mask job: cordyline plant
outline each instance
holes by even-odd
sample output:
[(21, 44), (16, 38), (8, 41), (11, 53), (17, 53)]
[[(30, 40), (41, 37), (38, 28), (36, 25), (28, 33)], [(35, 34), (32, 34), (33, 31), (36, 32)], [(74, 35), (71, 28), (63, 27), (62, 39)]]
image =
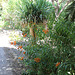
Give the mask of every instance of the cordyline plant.
[(36, 43), (36, 36), (35, 31), (36, 25), (35, 27), (36, 24), (44, 21), (45, 20), (47, 20), (48, 15), (50, 11), (50, 3), (48, 1), (44, 0), (21, 0), (17, 3), (19, 7), (19, 12), (20, 10), (19, 14), (21, 15), (20, 18), (21, 19), (23, 19), (25, 25), (26, 23), (29, 24), (30, 29), (30, 33), (33, 37), (34, 39), (34, 43)]
[(36, 19), (36, 23), (41, 22), (43, 22), (44, 19), (47, 19), (48, 13), (49, 15), (50, 3), (48, 1), (44, 0), (21, 0), (18, 2), (19, 10), (20, 8), (20, 13), (18, 14), (21, 14), (20, 18), (23, 19), (25, 19), (24, 23), (25, 21), (30, 22), (32, 21), (35, 22), (35, 17)]

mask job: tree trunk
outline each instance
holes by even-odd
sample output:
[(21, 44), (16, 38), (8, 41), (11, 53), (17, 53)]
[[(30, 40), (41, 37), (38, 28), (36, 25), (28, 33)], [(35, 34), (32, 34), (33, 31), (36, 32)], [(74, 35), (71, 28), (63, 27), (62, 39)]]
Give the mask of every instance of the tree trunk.
[(30, 35), (34, 37), (34, 34), (33, 27), (30, 27)]
[(32, 41), (33, 39), (32, 44), (36, 44), (36, 35), (34, 29), (35, 31), (35, 26), (36, 25), (30, 27), (30, 34), (32, 37)]
[[(65, 0), (60, 0), (62, 1), (60, 3), (59, 0), (51, 0), (54, 8), (55, 8), (55, 21), (53, 22), (57, 21), (57, 20), (62, 12), (65, 8), (71, 1), (72, 0), (66, 0), (66, 1), (66, 2), (63, 6), (59, 12), (59, 8), (60, 6)], [(55, 25), (54, 23), (53, 25), (53, 29), (54, 29)], [(56, 2), (56, 6), (55, 4)]]
[(48, 29), (47, 24), (47, 20), (44, 20), (43, 23), (45, 27), (45, 31), (46, 30)]

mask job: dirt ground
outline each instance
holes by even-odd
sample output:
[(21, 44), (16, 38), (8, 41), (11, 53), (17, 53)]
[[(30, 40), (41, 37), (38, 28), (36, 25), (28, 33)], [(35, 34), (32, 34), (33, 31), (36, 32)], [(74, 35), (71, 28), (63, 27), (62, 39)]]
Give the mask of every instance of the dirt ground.
[(24, 68), (23, 65), (18, 61), (18, 57), (19, 53), (14, 46), (11, 46), (9, 42), (10, 40), (8, 34), (11, 32), (6, 30), (1, 30), (0, 33), (0, 75), (21, 75), (22, 71), (25, 70), (25, 66)]

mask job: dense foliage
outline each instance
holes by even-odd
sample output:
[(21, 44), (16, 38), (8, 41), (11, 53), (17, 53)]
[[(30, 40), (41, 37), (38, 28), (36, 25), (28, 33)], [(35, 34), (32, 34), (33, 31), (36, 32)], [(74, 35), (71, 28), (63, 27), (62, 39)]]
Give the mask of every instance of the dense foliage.
[(18, 13), (22, 15), (20, 16), (22, 20), (23, 19), (28, 22), (29, 22), (33, 21), (33, 23), (36, 17), (36, 22), (39, 23), (37, 22), (42, 22), (44, 20), (42, 19), (47, 19), (48, 13), (49, 15), (50, 7), (50, 3), (48, 1), (44, 0), (34, 0), (36, 1), (30, 0), (32, 1), (28, 0), (23, 0), (19, 1), (18, 5), (21, 12)]
[(75, 19), (75, 1), (74, 1), (67, 7), (66, 11), (66, 15), (65, 19), (68, 20), (73, 21), (74, 23)]
[[(75, 27), (74, 24), (68, 21), (69, 22), (64, 21), (64, 19), (60, 19), (60, 21), (57, 21), (54, 30), (50, 30), (47, 34), (45, 34), (44, 38), (44, 42), (40, 41), (39, 44), (35, 45), (29, 45), (26, 47), (23, 48), (26, 50), (28, 57), (29, 58), (24, 60), (25, 64), (30, 66), (30, 70), (28, 69), (27, 71), (28, 75), (34, 75), (32, 74), (37, 75), (64, 75), (62, 74), (67, 75), (69, 75), (69, 73), (70, 71), (70, 75), (71, 75), (75, 72), (75, 65), (74, 61), (75, 62), (74, 58), (75, 58), (74, 54), (75, 54), (74, 48), (75, 42), (74, 38), (75, 36), (74, 37), (75, 33), (74, 31)], [(40, 59), (39, 62), (35, 61), (35, 58), (39, 58)], [(44, 32), (40, 33), (43, 34), (43, 33)], [(50, 38), (49, 39), (49, 40), (46, 39)]]
[[(22, 49), (22, 47), (23, 45), (24, 53), (22, 53), (26, 56), (18, 59), (24, 60), (23, 61), (23, 63), (27, 69), (22, 75), (74, 75), (75, 73), (75, 59), (74, 61), (75, 55), (75, 41), (74, 36), (75, 38), (75, 32), (74, 13), (75, 12), (74, 7), (71, 7), (75, 4), (73, 2), (70, 6), (71, 8), (68, 7), (69, 11), (67, 12), (69, 12), (66, 18), (70, 17), (68, 16), (72, 13), (71, 18), (73, 20), (69, 20), (67, 18), (67, 21), (64, 19), (65, 15), (64, 16), (65, 11), (62, 12), (62, 13), (57, 20), (56, 22), (55, 19), (55, 11), (52, 5), (52, 4), (45, 0), (19, 0), (17, 1), (13, 0), (9, 0), (6, 6), (9, 8), (4, 7), (5, 10), (2, 11), (7, 13), (3, 13), (3, 15), (2, 15), (5, 25), (10, 25), (15, 28), (23, 30), (25, 28), (23, 27), (22, 29), (22, 24), (27, 24), (26, 30), (24, 30), (23, 36), (24, 38), (28, 37), (28, 46), (27, 43), (24, 44), (18, 48), (18, 49)], [(33, 31), (36, 33), (36, 44), (32, 44), (32, 40), (31, 37), (27, 31), (29, 30), (29, 27), (27, 26), (31, 25), (29, 24), (30, 22), (33, 27), (34, 26), (37, 28)], [(47, 20), (48, 21), (47, 26), (48, 24), (48, 28), (49, 29), (45, 30), (44, 25), (40, 22), (43, 22), (43, 20)], [(16, 40), (14, 44), (15, 46), (16, 44)], [(36, 20), (36, 24), (34, 23)], [(40, 23), (40, 25), (37, 24)], [(13, 44), (13, 43), (14, 42), (10, 43)]]

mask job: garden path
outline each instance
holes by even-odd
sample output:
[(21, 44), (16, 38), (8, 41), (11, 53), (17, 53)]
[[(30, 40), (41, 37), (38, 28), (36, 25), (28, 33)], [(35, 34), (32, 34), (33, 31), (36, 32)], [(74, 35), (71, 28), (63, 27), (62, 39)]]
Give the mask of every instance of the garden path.
[(23, 67), (17, 60), (17, 56), (14, 52), (14, 50), (16, 50), (13, 46), (11, 47), (9, 43), (9, 40), (11, 39), (9, 39), (7, 34), (5, 30), (1, 30), (3, 31), (0, 31), (0, 75), (21, 75), (22, 69), (23, 71)]

